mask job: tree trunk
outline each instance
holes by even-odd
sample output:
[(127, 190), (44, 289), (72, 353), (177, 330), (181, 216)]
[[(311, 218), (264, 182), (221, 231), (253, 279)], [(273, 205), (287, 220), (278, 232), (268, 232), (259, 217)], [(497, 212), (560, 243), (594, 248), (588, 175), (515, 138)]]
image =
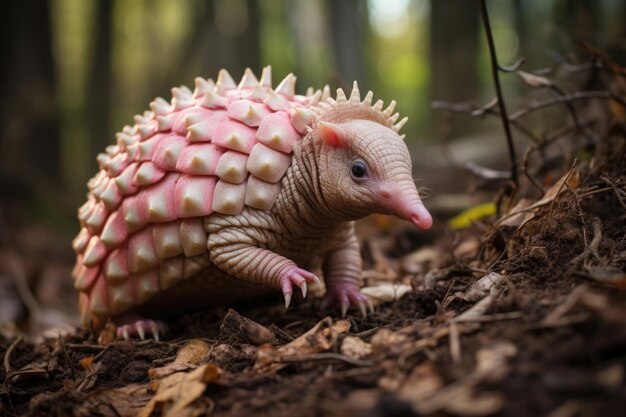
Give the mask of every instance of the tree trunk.
[(460, 101), (473, 99), (477, 99), (478, 81), (476, 61), (478, 49), (479, 21), (479, 4), (475, 1), (453, 0), (431, 0), (431, 48), (430, 52), (432, 81), (432, 98), (438, 100)]
[(94, 164), (98, 153), (103, 152), (105, 147), (113, 142), (113, 133), (110, 126), (112, 71), (111, 63), (112, 49), (112, 20), (114, 0), (100, 0), (97, 4), (93, 17), (92, 25), (93, 29), (92, 38), (94, 42), (92, 59), (87, 86), (86, 105), (89, 141), (89, 160)]
[(1, 88), (0, 101), (0, 186), (0, 193), (13, 192), (26, 196), (29, 189), (49, 186), (58, 187), (60, 183), (60, 145), (56, 90), (55, 67), (52, 54), (50, 6), (48, 1), (30, 1), (12, 2), (0, 2), (0, 12), (3, 17), (2, 32), (0, 39), (0, 84)]
[[(478, 85), (477, 62), (479, 34), (479, 5), (478, 1), (454, 0), (431, 0), (430, 46), (430, 59), (432, 79), (430, 96), (432, 100), (443, 100), (455, 102), (474, 100), (478, 99)], [(434, 128), (438, 128), (443, 116), (442, 111), (435, 111)], [(459, 132), (451, 132), (453, 137)]]
[(215, 78), (219, 70), (223, 68), (228, 70), (234, 77), (241, 75), (246, 67), (250, 67), (259, 76), (261, 68), (260, 57), (260, 23), (259, 0), (235, 0), (223, 1), (207, 0), (198, 7), (194, 20), (189, 23), (193, 25), (188, 42), (182, 46), (185, 50), (181, 55), (182, 59), (171, 68), (170, 75), (164, 81), (165, 89), (169, 89), (173, 85), (188, 83), (187, 79), (199, 76)]
[(330, 0), (329, 2), (331, 17), (332, 33), (332, 37), (334, 48), (334, 56), (337, 73), (337, 84), (341, 87), (351, 89), (352, 81), (357, 80), (361, 85), (365, 85), (367, 78), (366, 66), (364, 56), (364, 37), (367, 20), (365, 3), (358, 0)]

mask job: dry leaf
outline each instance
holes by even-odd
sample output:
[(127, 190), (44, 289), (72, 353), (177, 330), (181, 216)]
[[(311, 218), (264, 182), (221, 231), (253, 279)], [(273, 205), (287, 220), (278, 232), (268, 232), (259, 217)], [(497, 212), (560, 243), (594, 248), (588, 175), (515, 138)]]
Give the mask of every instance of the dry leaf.
[(515, 227), (519, 227), (523, 223), (525, 223), (527, 218), (532, 215), (528, 210), (528, 208), (532, 203), (530, 199), (522, 198), (517, 203), (509, 212), (505, 217), (504, 216), (498, 224), (502, 226)]
[[(498, 224), (505, 224), (507, 220), (513, 217), (523, 217), (523, 220), (519, 224), (518, 229), (522, 228), (527, 222), (534, 218), (536, 209), (550, 203), (554, 202), (563, 191), (569, 188), (573, 190), (577, 189), (580, 183), (580, 175), (573, 167), (554, 184), (547, 190), (542, 199), (524, 208), (525, 203), (523, 204), (518, 203), (515, 207), (518, 208), (512, 210), (505, 216), (499, 220)], [(517, 223), (516, 219), (513, 224)]]
[(102, 362), (93, 362), (94, 358), (93, 356), (89, 356), (80, 360), (80, 364), (86, 369), (86, 373), (84, 378), (77, 387), (77, 391), (81, 392), (85, 392), (91, 389), (96, 383), (98, 375), (98, 372), (102, 366)]
[(355, 336), (347, 336), (343, 339), (340, 351), (343, 355), (356, 359), (360, 359), (370, 355), (372, 351), (372, 347), (371, 344), (365, 342), (359, 338)]
[(191, 416), (195, 416), (204, 413), (205, 409), (201, 404), (194, 407), (194, 402), (201, 397), (209, 383), (221, 383), (222, 370), (214, 364), (210, 363), (201, 366), (190, 372), (177, 372), (167, 376), (158, 382), (157, 392), (138, 415), (140, 417), (150, 417), (158, 406), (159, 415), (166, 417)]
[(385, 328), (380, 328), (372, 338), (371, 343), (374, 353), (387, 357), (390, 356), (399, 356), (409, 349), (412, 349), (415, 344), (424, 342), (421, 340), (415, 341), (406, 334), (402, 333), (402, 329), (399, 331), (395, 331)]
[(371, 300), (374, 305), (378, 305), (387, 302), (395, 301), (401, 298), (406, 294), (412, 291), (412, 287), (410, 285), (400, 284), (385, 283), (379, 285), (361, 288), (361, 293), (367, 296)]
[(98, 344), (105, 346), (111, 344), (116, 340), (117, 334), (117, 327), (111, 320), (107, 320), (104, 327), (100, 332), (98, 338)]
[(469, 387), (465, 386), (455, 392), (455, 395), (450, 397), (443, 408), (446, 412), (461, 416), (484, 416), (493, 414), (500, 410), (504, 403), (504, 399), (502, 395), (498, 393), (484, 392), (477, 394)]
[(91, 415), (110, 415), (107, 413), (114, 409), (115, 415), (122, 416), (135, 416), (142, 410), (153, 395), (148, 389), (148, 384), (130, 384), (123, 387), (98, 390), (90, 394), (85, 401), (78, 404), (72, 410), (74, 415), (90, 416)]
[(202, 339), (192, 339), (185, 344), (178, 352), (176, 357), (173, 362), (162, 367), (154, 368), (148, 370), (148, 374), (152, 380), (156, 380), (161, 379), (175, 372), (188, 370), (194, 368), (200, 363), (209, 358), (212, 346)]
[(275, 336), (272, 331), (271, 331), (264, 326), (253, 321), (241, 315), (232, 309), (229, 309), (220, 326), (220, 334), (223, 340), (226, 336), (223, 335), (236, 335), (236, 339), (255, 346), (259, 346), (267, 343), (271, 343), (275, 340)]
[(431, 361), (427, 361), (422, 364), (414, 368), (408, 378), (403, 382), (399, 392), (399, 396), (415, 405), (422, 403), (425, 400), (432, 397), (444, 387), (444, 382), (437, 370), (435, 364)]
[(500, 283), (504, 281), (505, 276), (496, 272), (492, 272), (480, 278), (476, 281), (466, 290), (464, 294), (455, 294), (455, 296), (469, 302), (475, 302), (483, 298), (488, 294), (492, 287), (499, 285)]
[(532, 87), (538, 88), (539, 87), (553, 87), (553, 82), (547, 78), (520, 70), (516, 73), (522, 80), (526, 84)]
[(348, 331), (351, 323), (347, 320), (340, 320), (334, 323), (329, 316), (320, 321), (315, 326), (305, 333), (289, 343), (277, 349), (274, 348), (270, 345), (261, 346), (258, 350), (255, 368), (259, 369), (263, 372), (275, 372), (288, 365), (279, 363), (284, 357), (295, 358), (312, 354), (328, 351), (336, 346), (337, 336)]
[(465, 416), (479, 416), (491, 414), (502, 408), (503, 400), (500, 395), (489, 393), (476, 394), (473, 382), (464, 380), (445, 386), (442, 378), (439, 374), (433, 362), (428, 361), (414, 369), (410, 376), (404, 382), (399, 391), (399, 396), (410, 403), (415, 411), (420, 414), (431, 414), (441, 411), (446, 411), (456, 415)]
[(476, 354), (476, 368), (473, 377), (481, 381), (498, 382), (504, 379), (510, 370), (508, 364), (509, 360), (517, 354), (517, 347), (513, 344), (507, 341), (498, 341), (487, 347), (480, 349)]

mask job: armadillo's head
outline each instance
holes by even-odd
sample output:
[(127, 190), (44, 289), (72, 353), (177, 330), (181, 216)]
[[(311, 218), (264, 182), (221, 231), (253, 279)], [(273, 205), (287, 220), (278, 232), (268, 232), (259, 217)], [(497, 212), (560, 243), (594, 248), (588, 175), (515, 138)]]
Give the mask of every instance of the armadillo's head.
[(319, 121), (310, 133), (318, 145), (318, 162), (320, 186), (324, 203), (335, 213), (345, 218), (359, 218), (372, 213), (392, 214), (412, 222), (420, 228), (427, 229), (432, 226), (432, 217), (422, 202), (413, 180), (411, 159), (405, 143), (395, 130), (379, 122), (355, 118), (347, 118), (342, 121), (331, 122)]

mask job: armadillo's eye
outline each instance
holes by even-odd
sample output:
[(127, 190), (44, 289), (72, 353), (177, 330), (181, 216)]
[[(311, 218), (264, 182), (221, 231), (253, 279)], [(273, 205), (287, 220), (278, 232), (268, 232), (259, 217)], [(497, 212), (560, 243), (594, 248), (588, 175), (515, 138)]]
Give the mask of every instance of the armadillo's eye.
[(360, 160), (357, 160), (352, 163), (351, 168), (351, 175), (353, 179), (357, 180), (361, 180), (367, 177), (367, 168), (366, 163)]

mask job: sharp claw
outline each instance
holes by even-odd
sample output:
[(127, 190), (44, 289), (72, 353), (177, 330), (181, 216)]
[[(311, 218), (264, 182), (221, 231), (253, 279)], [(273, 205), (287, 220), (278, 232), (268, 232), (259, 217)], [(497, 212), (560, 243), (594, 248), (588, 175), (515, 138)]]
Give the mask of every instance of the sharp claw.
[(143, 326), (143, 323), (139, 322), (137, 322), (136, 325), (136, 329), (139, 336), (141, 340), (145, 340), (145, 330)]
[(127, 326), (123, 326), (122, 329), (122, 335), (124, 339), (125, 340), (129, 340), (130, 338)]
[(321, 288), (321, 283), (320, 279), (316, 276), (314, 276), (315, 285), (316, 285), (318, 289)]
[(151, 322), (150, 325), (151, 330), (155, 341), (160, 341), (159, 332), (157, 324), (155, 322)]
[(341, 312), (342, 318), (345, 318), (348, 310), (349, 304), (349, 303), (344, 301), (342, 302), (341, 303)]
[(285, 303), (285, 309), (288, 309), (290, 304), (292, 294), (290, 292), (286, 292), (284, 293)]
[(367, 315), (366, 308), (365, 304), (363, 302), (359, 302), (358, 305), (360, 311), (364, 319)]
[(374, 312), (374, 307), (372, 302), (368, 297), (367, 299), (367, 303), (369, 308), (370, 314), (373, 314)]
[(301, 290), (303, 299), (306, 298), (307, 290), (307, 286), (306, 281), (303, 281), (299, 286)]

